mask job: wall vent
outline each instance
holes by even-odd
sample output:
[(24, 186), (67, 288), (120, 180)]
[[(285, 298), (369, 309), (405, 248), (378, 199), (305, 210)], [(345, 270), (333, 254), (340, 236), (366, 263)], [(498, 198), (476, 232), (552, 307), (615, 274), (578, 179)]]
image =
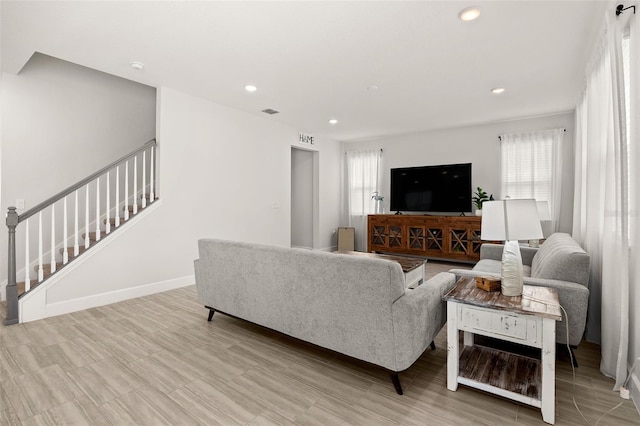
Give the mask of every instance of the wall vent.
[(271, 115), (279, 113), (279, 111), (269, 108), (262, 110), (262, 112), (266, 113)]

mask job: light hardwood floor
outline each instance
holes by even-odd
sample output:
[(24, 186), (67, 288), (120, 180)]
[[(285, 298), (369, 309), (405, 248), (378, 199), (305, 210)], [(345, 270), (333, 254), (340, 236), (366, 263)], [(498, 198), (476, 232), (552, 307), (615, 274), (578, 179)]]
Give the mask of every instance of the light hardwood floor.
[[(207, 322), (207, 311), (197, 301), (195, 286), (35, 322), (7, 327), (0, 325), (0, 425), (88, 424), (93, 425), (189, 425), (193, 424), (310, 425), (392, 425), (462, 425), (466, 424), (543, 425), (539, 410), (460, 386), (456, 393), (446, 389), (446, 328), (437, 336), (435, 351), (427, 350), (413, 366), (399, 375), (406, 395), (397, 396), (385, 370), (221, 314), (216, 314), (212, 322)], [(583, 341), (576, 353), (580, 366), (576, 371), (575, 391), (568, 359), (560, 357), (557, 363), (557, 392), (556, 425), (585, 425), (572, 402), (573, 395), (590, 424), (622, 400), (611, 389), (613, 381), (599, 374), (599, 346)], [(604, 418), (600, 425), (639, 425), (640, 416), (630, 400)], [(427, 275), (451, 268), (447, 263), (428, 262)]]

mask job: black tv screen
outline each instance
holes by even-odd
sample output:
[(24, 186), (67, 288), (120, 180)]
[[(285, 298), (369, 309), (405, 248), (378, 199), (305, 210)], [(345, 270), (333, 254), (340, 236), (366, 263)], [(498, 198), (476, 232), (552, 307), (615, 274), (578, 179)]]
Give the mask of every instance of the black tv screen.
[(390, 210), (395, 211), (432, 212), (471, 212), (471, 163), (455, 164), (391, 169), (391, 179)]

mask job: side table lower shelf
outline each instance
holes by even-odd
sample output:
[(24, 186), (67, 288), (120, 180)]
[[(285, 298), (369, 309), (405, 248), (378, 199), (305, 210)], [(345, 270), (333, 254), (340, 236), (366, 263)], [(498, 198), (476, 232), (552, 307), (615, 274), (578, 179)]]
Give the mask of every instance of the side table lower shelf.
[(465, 346), (460, 355), (458, 383), (471, 387), (486, 391), (536, 407), (541, 408), (541, 365), (540, 360), (479, 345)]

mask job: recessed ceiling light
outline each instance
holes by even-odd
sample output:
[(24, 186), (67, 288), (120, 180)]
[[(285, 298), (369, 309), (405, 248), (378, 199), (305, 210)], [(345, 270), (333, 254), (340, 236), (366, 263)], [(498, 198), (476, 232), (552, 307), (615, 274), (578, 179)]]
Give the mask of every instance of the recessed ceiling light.
[(132, 62), (130, 62), (131, 69), (132, 68), (136, 70), (141, 70), (144, 68), (144, 64), (140, 62), (134, 61)]
[(249, 92), (253, 92), (257, 91), (257, 87), (255, 85), (251, 85), (249, 84), (244, 86), (245, 90)]
[(369, 85), (367, 88), (368, 91), (376, 91), (380, 88), (376, 85)]
[(336, 119), (330, 119), (329, 122), (330, 124), (334, 125), (338, 123), (338, 120)]
[(495, 88), (491, 89), (491, 93), (496, 94), (502, 94), (505, 90), (505, 88), (499, 87), (497, 88)]
[(480, 15), (480, 11), (478, 7), (476, 6), (470, 6), (460, 11), (458, 15), (459, 19), (463, 20), (464, 21), (471, 21), (477, 19)]

